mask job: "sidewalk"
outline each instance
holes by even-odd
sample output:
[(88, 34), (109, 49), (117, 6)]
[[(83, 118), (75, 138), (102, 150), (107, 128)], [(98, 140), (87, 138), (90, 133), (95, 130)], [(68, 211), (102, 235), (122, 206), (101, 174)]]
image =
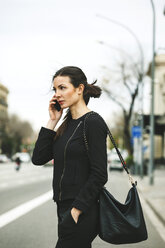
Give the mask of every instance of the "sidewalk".
[(137, 181), (137, 186), (139, 190), (139, 191), (144, 198), (148, 204), (150, 206), (157, 216), (161, 221), (164, 226), (165, 224), (165, 168), (161, 168), (154, 171), (154, 183), (153, 185), (149, 185), (149, 180), (148, 176), (146, 176), (142, 179), (138, 177), (133, 176)]

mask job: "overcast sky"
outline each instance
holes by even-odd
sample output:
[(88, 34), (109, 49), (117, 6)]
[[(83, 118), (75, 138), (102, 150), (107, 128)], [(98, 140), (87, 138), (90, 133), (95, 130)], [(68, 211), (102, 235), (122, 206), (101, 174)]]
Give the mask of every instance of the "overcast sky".
[[(51, 79), (56, 70), (67, 65), (73, 65), (81, 67), (87, 76), (90, 84), (96, 77), (99, 83), (103, 75), (102, 65), (108, 67), (113, 60), (114, 52), (110, 49), (97, 43), (98, 39), (113, 46), (120, 47), (132, 56), (138, 55), (138, 49), (137, 44), (131, 35), (125, 30), (119, 26), (97, 17), (96, 14), (100, 14), (104, 16), (115, 20), (122, 23), (130, 28), (137, 36), (142, 45), (146, 64), (152, 59), (152, 9), (150, 0), (54, 0), (0, 0), (0, 82), (7, 86), (10, 92), (8, 99), (10, 113), (17, 113), (23, 119), (30, 120), (35, 130), (45, 125), (48, 119), (48, 102), (52, 95), (49, 91), (51, 86)], [(156, 16), (156, 51), (161, 48), (165, 48), (165, 17), (163, 13), (165, 2), (164, 0), (155, 0)], [(89, 108), (99, 112), (105, 118), (115, 112), (115, 106), (103, 96), (98, 100), (95, 99), (90, 101)]]

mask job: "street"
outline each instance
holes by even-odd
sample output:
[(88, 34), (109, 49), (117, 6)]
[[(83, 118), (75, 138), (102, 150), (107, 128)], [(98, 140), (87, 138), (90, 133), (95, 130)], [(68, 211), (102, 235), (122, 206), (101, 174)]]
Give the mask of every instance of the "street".
[[(52, 167), (39, 167), (35, 166), (30, 163), (26, 164), (22, 164), (20, 171), (16, 172), (14, 163), (9, 163), (7, 164), (0, 164), (0, 240), (0, 248), (34, 248), (38, 247), (43, 248), (54, 248), (57, 238), (57, 226), (56, 205), (52, 200), (51, 186), (52, 182)], [(116, 198), (124, 202), (129, 186), (127, 176), (124, 172), (114, 172), (109, 172), (109, 180), (107, 184), (107, 187)], [(134, 247), (141, 248), (139, 247), (150, 248), (164, 248), (165, 244), (152, 222), (152, 218), (148, 216), (145, 210), (147, 208), (143, 208), (147, 226), (149, 237), (147, 241), (136, 244), (124, 245), (120, 245), (120, 247)], [(93, 243), (93, 248), (100, 248), (117, 247), (102, 241), (98, 236)], [(20, 206), (18, 215), (12, 220), (10, 212), (12, 210), (16, 212)], [(44, 196), (41, 200), (40, 196)], [(45, 193), (49, 192), (49, 194)]]

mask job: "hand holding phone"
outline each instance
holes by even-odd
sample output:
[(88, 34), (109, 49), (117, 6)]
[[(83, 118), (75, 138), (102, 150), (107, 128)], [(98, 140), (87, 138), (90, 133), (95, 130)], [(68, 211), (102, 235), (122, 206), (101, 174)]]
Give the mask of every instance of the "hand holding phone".
[(51, 100), (49, 102), (49, 115), (51, 120), (55, 120), (57, 121), (61, 118), (63, 111), (60, 105), (55, 96), (53, 96)]

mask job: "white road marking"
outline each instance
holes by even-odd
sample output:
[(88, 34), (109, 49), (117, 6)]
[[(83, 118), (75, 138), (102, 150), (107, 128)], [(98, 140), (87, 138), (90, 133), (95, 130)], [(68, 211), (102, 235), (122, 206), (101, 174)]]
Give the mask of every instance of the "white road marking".
[(52, 190), (44, 194), (25, 203), (20, 205), (17, 207), (1, 215), (0, 216), (0, 228), (1, 228), (15, 220), (29, 212), (35, 208), (52, 199), (53, 194)]

